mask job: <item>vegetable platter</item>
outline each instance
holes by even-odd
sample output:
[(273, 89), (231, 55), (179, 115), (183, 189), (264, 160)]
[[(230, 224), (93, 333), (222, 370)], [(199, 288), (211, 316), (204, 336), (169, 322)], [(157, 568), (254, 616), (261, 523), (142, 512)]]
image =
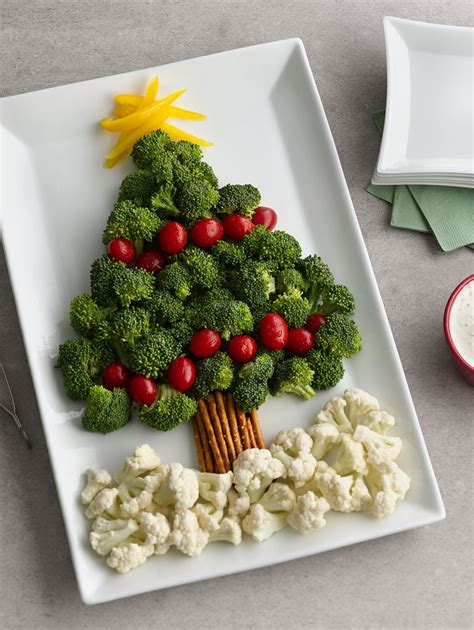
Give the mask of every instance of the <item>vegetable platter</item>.
[[(444, 518), (444, 508), (328, 126), (301, 41), (286, 40), (140, 71), (4, 99), (2, 105), (2, 182), (3, 236), (9, 269), (78, 582), (83, 602), (95, 603), (289, 560), (431, 523)], [(122, 180), (131, 169), (130, 160), (123, 160), (110, 170), (102, 169), (103, 155), (111, 151), (110, 138), (97, 129), (97, 122), (110, 107), (110, 98), (124, 89), (140, 94), (149, 77), (157, 73), (165, 95), (185, 86), (190, 90), (180, 101), (183, 107), (206, 112), (209, 118), (205, 123), (186, 119), (186, 131), (215, 141), (204, 155), (221, 182), (251, 182), (260, 188), (262, 203), (278, 210), (278, 228), (296, 236), (305, 255), (317, 253), (330, 267), (337, 281), (350, 287), (357, 304), (356, 319), (363, 341), (363, 349), (345, 364), (345, 377), (334, 389), (318, 393), (307, 402), (292, 396), (269, 398), (259, 410), (262, 435), (269, 444), (280, 430), (309, 426), (316, 415), (331, 398), (354, 386), (375, 394), (385, 410), (397, 418), (397, 433), (405, 445), (397, 461), (412, 479), (409, 493), (394, 514), (379, 520), (363, 513), (327, 514), (328, 527), (303, 536), (287, 528), (260, 545), (249, 539), (238, 546), (211, 544), (193, 561), (173, 550), (126, 575), (114, 574), (87, 546), (89, 530), (78, 496), (84, 484), (84, 469), (92, 468), (116, 471), (137, 445), (148, 443), (165, 462), (178, 462), (190, 468), (197, 468), (193, 431), (184, 423), (169, 432), (159, 432), (135, 420), (106, 436), (82, 430), (83, 402), (71, 402), (64, 394), (60, 372), (54, 369), (58, 346), (71, 336), (67, 312), (72, 297), (89, 291), (87, 280), (90, 263), (104, 252), (99, 239)], [(21, 253), (26, 246), (36, 264), (26, 266)], [(69, 111), (68, 124), (64, 125), (64, 111)]]

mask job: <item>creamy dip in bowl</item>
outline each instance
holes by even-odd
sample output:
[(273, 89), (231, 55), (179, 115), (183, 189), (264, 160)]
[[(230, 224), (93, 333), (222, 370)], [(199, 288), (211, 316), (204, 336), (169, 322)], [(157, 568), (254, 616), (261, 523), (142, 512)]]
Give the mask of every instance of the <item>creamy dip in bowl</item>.
[(474, 273), (458, 285), (451, 295), (446, 306), (444, 317), (444, 328), (446, 340), (454, 358), (456, 366), (467, 382), (474, 386)]

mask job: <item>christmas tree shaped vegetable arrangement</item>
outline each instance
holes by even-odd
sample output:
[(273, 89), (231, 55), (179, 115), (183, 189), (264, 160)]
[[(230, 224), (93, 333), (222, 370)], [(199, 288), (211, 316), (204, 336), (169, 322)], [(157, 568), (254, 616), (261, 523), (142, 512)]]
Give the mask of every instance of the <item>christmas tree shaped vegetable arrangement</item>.
[(131, 153), (136, 169), (125, 177), (102, 236), (107, 252), (91, 264), (90, 293), (73, 298), (70, 307), (70, 322), (78, 337), (60, 345), (58, 367), (63, 371), (65, 391), (73, 400), (88, 400), (82, 425), (88, 430), (106, 433), (126, 425), (134, 402), (141, 422), (164, 432), (194, 418), (194, 431), (201, 469), (225, 472), (242, 449), (263, 445), (256, 411), (270, 395), (292, 394), (308, 400), (318, 391), (334, 387), (344, 374), (343, 359), (353, 357), (361, 348), (361, 337), (352, 317), (356, 305), (349, 288), (336, 283), (327, 265), (316, 254), (303, 257), (298, 241), (287, 232), (275, 230), (276, 212), (261, 206), (259, 189), (249, 184), (228, 184), (220, 188), (214, 171), (203, 159), (201, 147), (186, 141), (173, 141), (163, 130), (154, 131), (137, 140)]

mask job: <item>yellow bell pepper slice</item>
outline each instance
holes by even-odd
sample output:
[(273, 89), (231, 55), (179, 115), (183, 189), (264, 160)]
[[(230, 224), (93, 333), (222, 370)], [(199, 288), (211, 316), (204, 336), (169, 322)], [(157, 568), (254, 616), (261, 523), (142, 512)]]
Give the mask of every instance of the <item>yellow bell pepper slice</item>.
[(119, 94), (114, 97), (115, 102), (120, 105), (129, 105), (137, 107), (142, 103), (143, 97), (139, 95), (131, 94)]
[[(142, 96), (131, 94), (121, 94), (114, 97), (116, 102), (115, 114), (118, 116), (123, 116), (122, 112), (128, 112), (128, 108), (138, 108), (142, 102), (143, 98)], [(206, 115), (194, 111), (172, 106), (170, 109), (170, 117), (186, 119), (199, 120), (207, 119)]]
[(142, 99), (141, 103), (140, 108), (141, 109), (151, 104), (155, 100), (158, 90), (159, 82), (157, 74), (150, 82), (146, 90), (145, 95)]
[(114, 109), (114, 116), (118, 118), (122, 118), (131, 114), (137, 111), (137, 108), (131, 105), (123, 104), (116, 104), (115, 108)]
[(183, 119), (198, 120), (202, 120), (207, 119), (207, 116), (198, 112), (193, 111), (174, 106), (170, 106), (170, 117), (178, 118)]
[(160, 102), (156, 102), (146, 106), (142, 109), (139, 109), (134, 113), (119, 119), (103, 119), (100, 124), (107, 130), (112, 132), (119, 131), (130, 131), (144, 124), (147, 118), (163, 107), (172, 103), (187, 90), (180, 90), (173, 93)]
[(201, 146), (213, 146), (213, 143), (188, 133), (182, 130), (167, 123), (163, 123), (161, 126), (161, 129), (170, 135), (171, 138), (178, 140), (186, 140), (192, 143), (197, 144)]
[(139, 127), (134, 129), (126, 138), (118, 142), (114, 148), (107, 154), (106, 158), (110, 160), (120, 155), (132, 147), (138, 139), (154, 130), (161, 128), (164, 122), (169, 115), (169, 106), (163, 106), (143, 124)]

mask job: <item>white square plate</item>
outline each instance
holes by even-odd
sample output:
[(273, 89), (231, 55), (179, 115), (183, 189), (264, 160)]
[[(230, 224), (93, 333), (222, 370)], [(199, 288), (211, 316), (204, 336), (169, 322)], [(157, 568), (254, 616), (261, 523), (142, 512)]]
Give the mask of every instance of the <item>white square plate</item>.
[(384, 24), (387, 60), (387, 97), (385, 123), (376, 174), (380, 183), (384, 176), (411, 173), (428, 184), (430, 174), (436, 181), (436, 174), (458, 176), (474, 185), (474, 28), (438, 25), (390, 17), (385, 17)]
[[(424, 525), (444, 518), (444, 508), (333, 142), (302, 43), (292, 39), (4, 99), (2, 109), (4, 162), (2, 167), (5, 250), (78, 583), (84, 603), (96, 603), (179, 584), (252, 569)], [(306, 403), (288, 396), (267, 401), (260, 412), (267, 441), (280, 429), (293, 425), (307, 426), (328, 398), (354, 384), (377, 395), (385, 408), (398, 418), (397, 432), (405, 441), (400, 463), (413, 480), (409, 494), (393, 516), (380, 520), (364, 514), (330, 514), (327, 527), (313, 535), (303, 536), (286, 530), (262, 545), (247, 541), (240, 546), (210, 545), (200, 557), (192, 560), (175, 552), (152, 559), (132, 573), (120, 577), (87, 547), (88, 524), (78, 499), (85, 467), (101, 466), (115, 472), (135, 446), (149, 441), (165, 461), (179, 461), (188, 466), (197, 466), (191, 427), (183, 425), (168, 434), (158, 433), (135, 420), (121, 430), (107, 436), (88, 433), (80, 427), (80, 406), (64, 396), (60, 373), (53, 367), (58, 345), (72, 334), (68, 321), (68, 303), (75, 294), (87, 291), (90, 262), (102, 252), (101, 233), (122, 177), (131, 167), (130, 162), (110, 171), (102, 169), (103, 156), (114, 140), (98, 128), (97, 121), (110, 111), (114, 93), (143, 90), (146, 81), (157, 72), (160, 78), (160, 88), (164, 94), (184, 86), (189, 88), (182, 105), (208, 113), (210, 121), (187, 127), (217, 142), (206, 153), (222, 182), (253, 182), (260, 188), (264, 203), (278, 209), (281, 227), (298, 237), (305, 253), (318, 252), (328, 263), (339, 281), (350, 285), (358, 302), (357, 319), (363, 336), (364, 350), (348, 363), (345, 378), (334, 391), (323, 393)]]

